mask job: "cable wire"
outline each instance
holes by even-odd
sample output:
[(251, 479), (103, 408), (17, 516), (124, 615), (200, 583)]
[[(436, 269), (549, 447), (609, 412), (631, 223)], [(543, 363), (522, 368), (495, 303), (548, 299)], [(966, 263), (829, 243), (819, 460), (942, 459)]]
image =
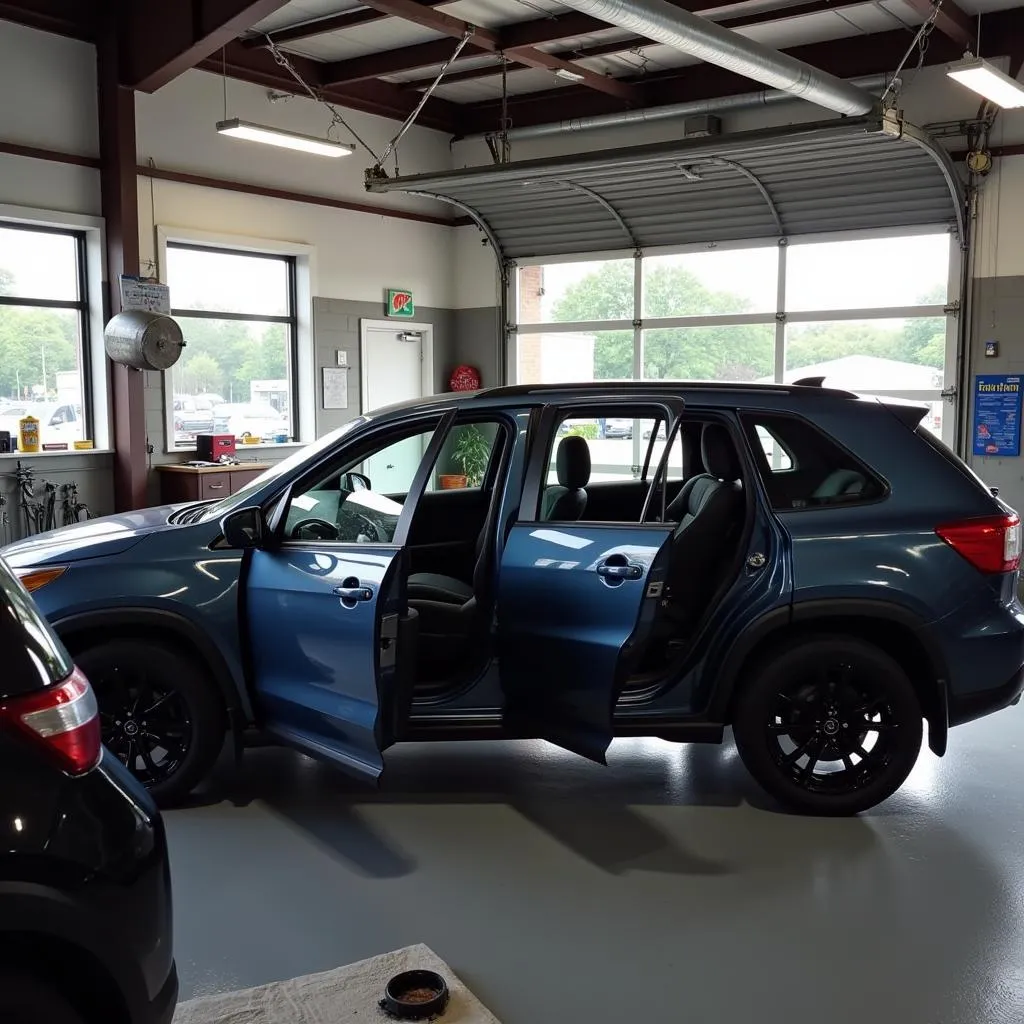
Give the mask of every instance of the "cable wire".
[(941, 7), (942, 0), (936, 0), (930, 15), (920, 27), (890, 80), (881, 98), (881, 105), (884, 110), (892, 96), (893, 100), (898, 94), (902, 83), (899, 77), (915, 48), (919, 48), (919, 60), (917, 66), (918, 70), (922, 67), (928, 45), (928, 38), (932, 31)]
[(347, 130), (352, 136), (373, 158), (377, 165), (383, 163), (375, 152), (348, 123), (335, 105), (322, 97), (302, 78), (286, 55), (280, 50), (269, 35), (265, 34), (266, 45), (276, 63), (287, 71), (314, 101), (324, 106), (332, 114), (332, 121), (328, 133), (334, 126), (339, 124)]

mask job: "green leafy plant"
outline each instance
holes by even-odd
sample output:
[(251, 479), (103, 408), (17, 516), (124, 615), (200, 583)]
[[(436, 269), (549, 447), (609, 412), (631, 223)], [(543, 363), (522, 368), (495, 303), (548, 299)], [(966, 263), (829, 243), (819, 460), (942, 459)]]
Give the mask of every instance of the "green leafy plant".
[(461, 432), (452, 455), (453, 460), (461, 467), (469, 486), (480, 486), (489, 461), (491, 448), (490, 443), (484, 435), (476, 426), (468, 425)]
[(565, 432), (565, 436), (580, 436), (587, 440), (596, 440), (598, 437), (599, 429), (597, 423), (585, 423), (581, 424), (574, 424)]

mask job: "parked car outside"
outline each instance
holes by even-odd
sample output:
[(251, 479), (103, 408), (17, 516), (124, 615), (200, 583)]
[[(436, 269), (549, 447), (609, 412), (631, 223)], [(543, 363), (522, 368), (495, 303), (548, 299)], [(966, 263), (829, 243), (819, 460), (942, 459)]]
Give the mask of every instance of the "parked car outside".
[(239, 439), (249, 436), (272, 442), (278, 434), (289, 434), (289, 423), (287, 417), (268, 403), (235, 403), (218, 405), (213, 410), (216, 426), (216, 431), (230, 434)]
[(81, 410), (75, 404), (58, 402), (28, 402), (11, 404), (0, 408), (0, 430), (9, 432), (13, 440), (19, 437), (20, 420), (29, 414), (39, 420), (40, 436), (41, 443), (67, 443), (70, 448), (73, 441), (84, 439), (84, 425), (81, 415)]
[[(930, 748), (942, 756), (949, 728), (1017, 702), (1024, 684), (1024, 609), (1016, 597), (1022, 533), (1019, 518), (922, 425), (927, 406), (805, 386), (649, 382), (509, 387), (462, 395), (448, 393), (363, 415), (283, 461), (231, 497), (92, 521), (12, 545), (5, 552), (97, 689), (108, 740), (159, 800), (178, 800), (206, 775), (229, 732), (237, 741), (249, 726), (370, 780), (380, 776), (384, 750), (397, 741), (540, 737), (601, 763), (616, 735), (720, 743), (731, 725), (740, 755), (756, 779), (784, 805), (813, 814), (850, 814), (872, 807), (900, 787), (918, 758), (925, 720)], [(438, 485), (468, 429), (485, 437), (490, 453), (481, 486), (446, 490)], [(560, 430), (563, 424), (619, 417), (652, 427), (648, 441), (611, 442)], [(160, 701), (161, 723), (146, 730), (146, 750), (115, 745), (142, 692)], [(591, 481), (591, 449), (607, 452), (621, 447), (620, 462)]]
[[(172, 914), (168, 863), (163, 823), (151, 796), (111, 753), (102, 749), (100, 715), (91, 686), (37, 610), (25, 589), (0, 559), (0, 647), (5, 665), (0, 681), (0, 985), (0, 1020), (7, 1024), (168, 1024), (177, 1000), (177, 979), (172, 952)], [(140, 729), (160, 711), (140, 707)]]
[(629, 418), (614, 417), (606, 419), (604, 436), (609, 439), (621, 438), (622, 439), (631, 439), (633, 431), (633, 420)]

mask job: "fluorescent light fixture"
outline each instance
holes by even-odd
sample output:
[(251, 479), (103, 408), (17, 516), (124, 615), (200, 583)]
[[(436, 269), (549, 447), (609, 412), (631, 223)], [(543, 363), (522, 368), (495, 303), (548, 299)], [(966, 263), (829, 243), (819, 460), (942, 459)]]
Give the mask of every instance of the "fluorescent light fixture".
[(555, 70), (555, 76), (567, 81), (574, 82), (578, 82), (584, 80), (584, 75), (566, 68), (559, 68)]
[(978, 94), (1003, 108), (1017, 108), (1024, 107), (1024, 86), (996, 68), (984, 59), (974, 57), (968, 54), (962, 60), (946, 66), (947, 75)]
[(264, 126), (234, 118), (217, 122), (216, 127), (218, 133), (242, 139), (334, 158), (350, 155), (356, 150), (354, 146)]

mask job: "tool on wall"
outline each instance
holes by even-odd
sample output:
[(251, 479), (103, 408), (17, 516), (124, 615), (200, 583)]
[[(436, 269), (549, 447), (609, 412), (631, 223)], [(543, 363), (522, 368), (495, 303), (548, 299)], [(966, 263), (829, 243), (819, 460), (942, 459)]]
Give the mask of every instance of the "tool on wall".
[(79, 495), (76, 481), (62, 485), (61, 492), (62, 516), (62, 525), (66, 526), (87, 520), (92, 517), (87, 505), (79, 500)]
[(0, 543), (4, 546), (10, 543), (13, 539), (11, 535), (9, 516), (7, 509), (8, 499), (5, 494), (0, 494)]
[(41, 531), (43, 519), (43, 505), (35, 499), (35, 490), (34, 471), (30, 468), (26, 468), (19, 459), (16, 467), (15, 478), (19, 492), (19, 505), (21, 509), (24, 523), (25, 536), (30, 536)]
[(57, 529), (56, 514), (57, 486), (50, 482), (44, 480), (44, 496), (42, 510), (42, 529), (46, 531)]

